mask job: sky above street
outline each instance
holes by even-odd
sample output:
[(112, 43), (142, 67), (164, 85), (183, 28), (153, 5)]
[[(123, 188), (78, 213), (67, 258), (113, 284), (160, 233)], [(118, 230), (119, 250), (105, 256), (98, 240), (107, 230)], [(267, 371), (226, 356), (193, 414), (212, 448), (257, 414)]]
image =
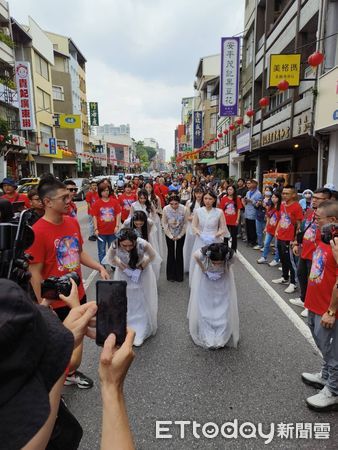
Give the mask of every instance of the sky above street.
[(131, 126), (131, 136), (138, 140), (148, 137), (154, 137), (167, 152), (167, 157), (173, 154), (174, 142), (174, 129), (180, 121), (181, 98), (194, 95), (193, 84), (199, 59), (204, 56), (220, 53), (220, 38), (243, 32), (244, 14), (244, 0), (71, 0), (9, 0), (10, 13), (19, 23), (27, 24), (29, 15), (44, 29), (71, 37), (87, 60), (87, 100), (99, 102), (100, 124), (111, 123), (118, 125), (128, 122)]

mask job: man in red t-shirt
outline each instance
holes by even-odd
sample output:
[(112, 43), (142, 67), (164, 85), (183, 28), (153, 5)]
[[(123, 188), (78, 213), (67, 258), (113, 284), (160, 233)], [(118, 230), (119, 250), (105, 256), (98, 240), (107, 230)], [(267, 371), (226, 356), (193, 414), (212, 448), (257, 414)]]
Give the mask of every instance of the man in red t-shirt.
[(65, 180), (64, 183), (65, 184), (70, 196), (70, 202), (67, 215), (70, 217), (78, 219), (77, 218), (77, 207), (73, 200), (78, 190), (76, 184), (73, 180), (69, 179), (70, 180)]
[(0, 185), (4, 192), (4, 195), (0, 198), (6, 199), (11, 203), (19, 202), (23, 202), (25, 206), (25, 208), (29, 209), (30, 207), (30, 203), (28, 198), (26, 195), (16, 192), (17, 188), (17, 184), (13, 179), (9, 178), (5, 178)]
[(229, 230), (231, 237), (231, 248), (235, 251), (237, 251), (237, 242), (238, 226), (240, 218), (240, 211), (243, 206), (240, 198), (234, 195), (234, 191), (235, 192), (233, 187), (230, 187), (230, 192), (229, 190), (228, 195), (223, 196), (219, 205), (219, 208), (223, 211), (227, 226)]
[(303, 218), (303, 212), (301, 207), (296, 198), (297, 195), (294, 187), (290, 185), (286, 185), (283, 189), (282, 196), (283, 201), (281, 205), (280, 214), (280, 220), (276, 228), (277, 246), (280, 259), (282, 266), (282, 277), (271, 281), (276, 284), (287, 284), (290, 282), (289, 286), (285, 290), (286, 293), (293, 293), (296, 289), (296, 266), (293, 253), (290, 245), (295, 239), (296, 234), (300, 228), (301, 222)]
[[(291, 304), (301, 307), (304, 307), (305, 298), (308, 280), (310, 272), (313, 254), (320, 239), (320, 231), (314, 219), (316, 209), (326, 200), (331, 199), (331, 191), (326, 188), (321, 188), (314, 191), (312, 202), (312, 209), (307, 209), (301, 226), (301, 230), (303, 233), (302, 243), (298, 243), (297, 240), (293, 242), (293, 252), (295, 256), (299, 257), (297, 268), (297, 273), (300, 289), (300, 297), (289, 300)], [(302, 317), (307, 317), (308, 309), (304, 309), (301, 314)]]
[(162, 176), (159, 180), (159, 185), (155, 186), (157, 187), (154, 186), (154, 193), (160, 198), (161, 206), (163, 209), (166, 205), (166, 200), (169, 190), (169, 189), (165, 184), (165, 180)]
[(123, 194), (119, 196), (118, 200), (120, 204), (121, 208), (121, 222), (123, 223), (129, 216), (132, 203), (136, 202), (137, 198), (136, 194), (131, 191), (133, 187), (131, 183), (126, 183), (128, 184), (125, 184), (124, 192)]
[(89, 233), (90, 233), (88, 240), (93, 241), (97, 239), (95, 235), (94, 225), (92, 213), (92, 208), (94, 204), (99, 198), (97, 191), (97, 183), (93, 180), (90, 184), (90, 188), (86, 195), (86, 200), (88, 208)]
[[(319, 411), (327, 411), (338, 408), (338, 294), (337, 290), (338, 276), (338, 265), (331, 248), (330, 244), (319, 241), (313, 256), (312, 263), (305, 300), (305, 307), (309, 310), (308, 317), (308, 324), (315, 342), (323, 356), (323, 363), (320, 373), (302, 373), (302, 379), (305, 383), (317, 387), (322, 388), (320, 392), (306, 399), (307, 405), (312, 409)], [(320, 205), (315, 214), (316, 225), (321, 229), (326, 223), (338, 224), (338, 202), (327, 200)]]
[[(65, 185), (51, 175), (48, 175), (39, 182), (38, 193), (45, 208), (45, 215), (33, 225), (33, 230), (35, 235), (34, 244), (26, 251), (33, 258), (30, 264), (29, 269), (32, 275), (31, 282), (37, 301), (41, 303), (41, 282), (51, 276), (59, 277), (74, 271), (79, 275), (81, 281), (78, 288), (80, 303), (85, 303), (86, 299), (84, 287), (82, 281), (81, 264), (100, 272), (101, 278), (109, 280), (109, 276), (105, 269), (88, 254), (83, 249), (83, 241), (78, 222), (67, 215), (70, 201), (70, 195)], [(66, 384), (75, 384), (82, 388), (89, 388), (93, 386), (93, 382), (79, 371), (75, 371), (67, 377)], [(53, 308), (62, 322), (68, 314), (69, 308), (63, 301), (56, 299), (52, 303)]]

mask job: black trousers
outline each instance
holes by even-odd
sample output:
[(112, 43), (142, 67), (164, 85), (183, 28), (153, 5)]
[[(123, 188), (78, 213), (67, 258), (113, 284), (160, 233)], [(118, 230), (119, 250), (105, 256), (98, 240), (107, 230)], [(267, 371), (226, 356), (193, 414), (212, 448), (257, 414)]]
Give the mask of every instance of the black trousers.
[(257, 244), (256, 222), (254, 219), (245, 219), (246, 225), (247, 240), (248, 244), (255, 245)]
[[(237, 251), (237, 241), (238, 229), (238, 225), (227, 225), (229, 232), (230, 232), (232, 244), (231, 242), (231, 248), (235, 251)], [(229, 240), (230, 239), (226, 238), (223, 240), (227, 243)]]
[(181, 282), (184, 278), (184, 271), (183, 252), (183, 248), (185, 240), (185, 235), (177, 241), (170, 239), (166, 236), (167, 249), (168, 249), (166, 270), (167, 280), (170, 281), (177, 281)]
[(290, 241), (285, 241), (277, 240), (277, 245), (280, 259), (282, 266), (282, 274), (284, 279), (288, 281), (290, 276), (290, 283), (296, 284), (296, 269), (295, 262), (293, 254), (291, 254), (292, 250), (290, 246)]
[(305, 301), (306, 292), (307, 288), (308, 280), (311, 268), (312, 262), (311, 260), (307, 259), (299, 258), (297, 270), (297, 275), (299, 283), (300, 289), (300, 297), (303, 302)]

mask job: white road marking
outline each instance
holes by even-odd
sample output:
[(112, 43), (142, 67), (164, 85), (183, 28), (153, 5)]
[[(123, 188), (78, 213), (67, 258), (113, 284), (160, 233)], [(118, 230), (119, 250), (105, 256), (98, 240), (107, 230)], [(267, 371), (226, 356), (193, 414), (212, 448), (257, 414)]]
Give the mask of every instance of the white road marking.
[(98, 271), (94, 270), (93, 270), (88, 277), (84, 282), (83, 285), (84, 283), (84, 289), (86, 290), (90, 285), (94, 279), (95, 277), (98, 273)]
[(305, 338), (317, 353), (322, 356), (312, 337), (312, 335), (308, 327), (304, 322), (283, 299), (267, 282), (257, 271), (245, 258), (238, 250), (237, 255), (239, 260), (258, 283), (267, 293), (273, 301), (282, 311), (298, 330)]

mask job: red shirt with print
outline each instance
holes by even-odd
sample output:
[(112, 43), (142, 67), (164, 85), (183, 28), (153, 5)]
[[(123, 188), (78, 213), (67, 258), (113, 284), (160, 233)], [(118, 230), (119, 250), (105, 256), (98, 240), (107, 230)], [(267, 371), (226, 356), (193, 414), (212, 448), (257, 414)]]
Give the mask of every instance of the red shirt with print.
[(280, 212), (281, 216), (280, 217), (279, 226), (277, 232), (277, 239), (284, 241), (293, 241), (295, 237), (295, 233), (296, 225), (297, 221), (301, 221), (303, 218), (303, 212), (301, 207), (299, 203), (295, 202), (289, 205), (283, 202), (281, 205)]
[(162, 209), (163, 208), (166, 206), (166, 198), (168, 194), (169, 190), (169, 189), (167, 186), (159, 184), (154, 190), (155, 195), (157, 195), (160, 199)]
[[(333, 290), (336, 282), (336, 278), (338, 275), (338, 266), (333, 256), (331, 246), (320, 241), (319, 241), (316, 249), (313, 255), (312, 264), (307, 287), (305, 302), (304, 306), (311, 311), (321, 316), (328, 310), (331, 300)], [(338, 310), (335, 317), (338, 318)]]
[(314, 251), (316, 250), (317, 244), (321, 237), (320, 229), (319, 228), (314, 221), (314, 212), (312, 209), (308, 209), (305, 214), (304, 227), (305, 232), (303, 238), (301, 250), (301, 254), (300, 255), (302, 259), (312, 260)]
[(77, 207), (76, 205), (72, 200), (69, 205), (69, 209), (67, 214), (68, 216), (73, 218), (77, 218)]
[[(82, 282), (82, 277), (80, 260), (80, 256), (82, 251), (83, 241), (78, 222), (70, 217), (65, 215), (61, 224), (53, 224), (42, 218), (33, 225), (33, 229), (35, 236), (34, 243), (26, 252), (34, 258), (29, 264), (43, 263), (41, 275), (43, 280), (51, 276), (59, 277), (74, 271), (78, 273), (81, 282), (78, 288), (80, 300), (85, 296), (85, 291)], [(67, 306), (62, 300), (57, 300), (52, 303), (53, 308), (57, 308)]]
[(1, 198), (8, 200), (10, 203), (19, 202), (24, 202), (26, 208), (28, 209), (32, 206), (30, 206), (30, 202), (27, 196), (24, 194), (15, 193), (14, 197), (8, 197), (8, 194), (4, 194)]
[(267, 220), (266, 225), (266, 231), (271, 235), (275, 236), (276, 229), (279, 221), (280, 219), (280, 211), (274, 208), (270, 208), (272, 209), (267, 210), (266, 215)]
[(120, 195), (118, 199), (121, 207), (121, 220), (124, 221), (128, 218), (130, 211), (131, 204), (138, 200), (136, 195), (132, 193), (129, 195), (125, 194)]
[(223, 210), (226, 222), (227, 225), (234, 226), (236, 225), (236, 223), (238, 215), (238, 210), (240, 210), (243, 206), (241, 201), (238, 197), (236, 203), (237, 204), (237, 208), (236, 209), (234, 200), (226, 196), (223, 196), (220, 203), (219, 208)]
[(121, 213), (121, 209), (119, 203), (115, 198), (109, 197), (108, 201), (106, 202), (101, 198), (94, 203), (92, 210), (92, 215), (96, 217), (97, 221), (97, 227), (99, 234), (104, 235), (109, 235), (114, 234), (116, 226), (116, 219), (117, 215)]
[(94, 204), (99, 198), (98, 192), (96, 191), (88, 191), (86, 195), (86, 202), (91, 206), (88, 206), (88, 214), (91, 215), (92, 215), (91, 211)]

